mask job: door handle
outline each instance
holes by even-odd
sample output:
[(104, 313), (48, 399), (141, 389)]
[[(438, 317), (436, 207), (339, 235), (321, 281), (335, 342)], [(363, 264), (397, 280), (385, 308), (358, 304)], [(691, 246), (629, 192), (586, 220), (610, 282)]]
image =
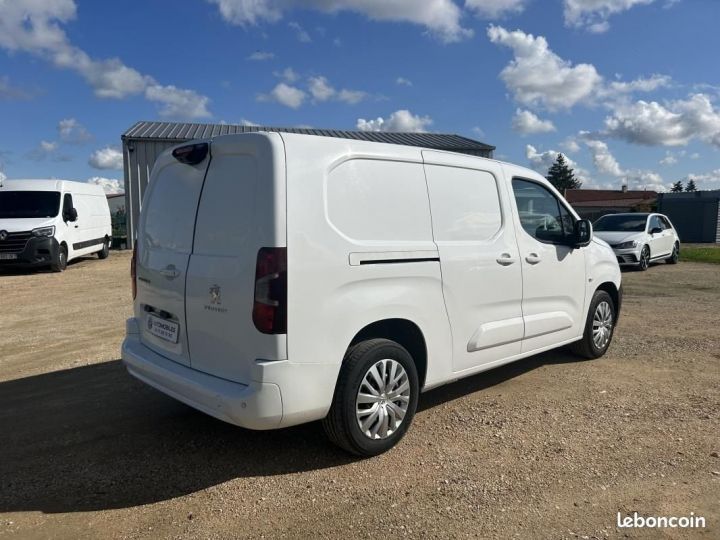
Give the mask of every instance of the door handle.
[(533, 265), (537, 264), (541, 262), (541, 258), (535, 253), (529, 253), (531, 254), (527, 255), (525, 259), (527, 263)]
[(176, 269), (172, 264), (164, 269), (159, 271), (160, 274), (166, 278), (170, 280), (177, 278), (180, 274), (180, 271)]
[(516, 259), (512, 257), (509, 253), (503, 253), (500, 257), (496, 259), (497, 263), (503, 266), (508, 266), (514, 264), (516, 261)]

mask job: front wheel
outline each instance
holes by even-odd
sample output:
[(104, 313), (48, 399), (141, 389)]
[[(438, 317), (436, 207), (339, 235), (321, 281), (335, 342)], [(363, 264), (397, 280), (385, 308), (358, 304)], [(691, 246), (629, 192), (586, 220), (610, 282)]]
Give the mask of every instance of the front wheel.
[(51, 269), (55, 272), (62, 272), (66, 269), (67, 265), (67, 256), (68, 258), (67, 247), (64, 245), (60, 245), (57, 252), (56, 256), (54, 260), (51, 264)]
[(97, 252), (98, 254), (98, 258), (101, 259), (106, 259), (109, 255), (109, 240), (106, 238), (103, 243), (103, 246), (101, 250)]
[(389, 450), (401, 440), (413, 419), (417, 405), (419, 392), (419, 381), (416, 366), (408, 351), (397, 343), (386, 339), (371, 339), (352, 346), (346, 354), (328, 416), (323, 421), (323, 426), (330, 440), (347, 451), (360, 456), (374, 456)]
[(671, 256), (665, 261), (669, 264), (677, 264), (679, 260), (679, 244), (675, 242)]
[(645, 271), (649, 268), (650, 256), (650, 251), (648, 246), (644, 246), (641, 252), (638, 267), (639, 271)]
[(573, 351), (581, 356), (590, 359), (594, 359), (603, 356), (609, 347), (612, 340), (616, 318), (615, 306), (611, 297), (606, 291), (598, 290), (594, 294), (588, 314), (582, 339), (571, 346)]

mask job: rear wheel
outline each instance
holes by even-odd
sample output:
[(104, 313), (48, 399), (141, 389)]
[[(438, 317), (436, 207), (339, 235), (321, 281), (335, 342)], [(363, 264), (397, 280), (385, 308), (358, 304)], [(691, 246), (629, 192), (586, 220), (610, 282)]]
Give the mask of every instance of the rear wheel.
[(67, 257), (68, 255), (66, 246), (63, 244), (59, 246), (55, 259), (51, 264), (51, 269), (55, 272), (62, 272), (66, 269), (67, 265)]
[(589, 359), (594, 359), (603, 356), (609, 347), (612, 340), (616, 318), (615, 306), (611, 297), (606, 291), (598, 290), (594, 294), (588, 314), (582, 339), (571, 346), (573, 352)]
[(673, 249), (671, 256), (665, 261), (669, 264), (677, 264), (679, 260), (679, 244), (676, 242), (673, 248)]
[(416, 367), (410, 354), (401, 345), (386, 339), (371, 339), (357, 344), (350, 348), (345, 357), (329, 414), (323, 421), (323, 426), (330, 440), (342, 448), (357, 455), (370, 456), (381, 454), (396, 445), (404, 435), (413, 419), (418, 402), (419, 384)]
[(103, 247), (102, 248), (98, 253), (98, 258), (101, 259), (106, 259), (109, 255), (110, 246), (109, 244), (109, 240), (106, 238), (103, 243)]
[(649, 268), (650, 258), (650, 251), (648, 246), (644, 246), (641, 252), (638, 267), (639, 271), (645, 271)]

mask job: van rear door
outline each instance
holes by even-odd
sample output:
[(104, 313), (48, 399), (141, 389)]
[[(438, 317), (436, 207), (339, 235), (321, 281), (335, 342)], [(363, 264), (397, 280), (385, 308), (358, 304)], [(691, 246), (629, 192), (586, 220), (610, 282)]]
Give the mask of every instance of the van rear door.
[[(244, 134), (215, 138), (212, 144), (212, 160), (208, 170), (198, 209), (193, 250), (188, 268), (186, 297), (187, 323), (193, 368), (225, 379), (246, 383), (252, 380), (252, 371), (256, 361), (273, 361), (287, 358), (287, 337), (283, 329), (278, 334), (260, 332), (252, 319), (256, 288), (256, 266), (260, 250), (264, 247), (283, 255), (286, 244), (286, 191), (284, 145), (279, 134)], [(261, 291), (263, 283), (259, 283), (256, 289)]]
[(185, 285), (187, 268), (192, 248), (197, 209), (204, 179), (210, 158), (209, 143), (201, 142), (184, 146), (174, 152), (178, 157), (168, 153), (161, 156), (155, 164), (143, 204), (137, 241), (137, 295), (135, 304), (136, 316), (141, 324), (141, 339), (144, 344), (158, 353), (172, 360), (190, 366), (190, 358), (185, 313)]

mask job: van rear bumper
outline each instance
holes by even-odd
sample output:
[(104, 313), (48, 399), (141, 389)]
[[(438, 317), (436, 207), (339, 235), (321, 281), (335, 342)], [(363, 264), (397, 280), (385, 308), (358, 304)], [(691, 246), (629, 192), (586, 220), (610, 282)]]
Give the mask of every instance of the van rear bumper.
[(245, 428), (259, 430), (274, 429), (280, 427), (283, 415), (282, 399), (279, 386), (273, 383), (251, 382), (246, 385), (211, 376), (169, 360), (151, 350), (140, 342), (139, 330), (135, 319), (128, 319), (127, 324), (127, 334), (122, 346), (122, 359), (129, 373), (141, 381), (186, 404), (219, 419)]

